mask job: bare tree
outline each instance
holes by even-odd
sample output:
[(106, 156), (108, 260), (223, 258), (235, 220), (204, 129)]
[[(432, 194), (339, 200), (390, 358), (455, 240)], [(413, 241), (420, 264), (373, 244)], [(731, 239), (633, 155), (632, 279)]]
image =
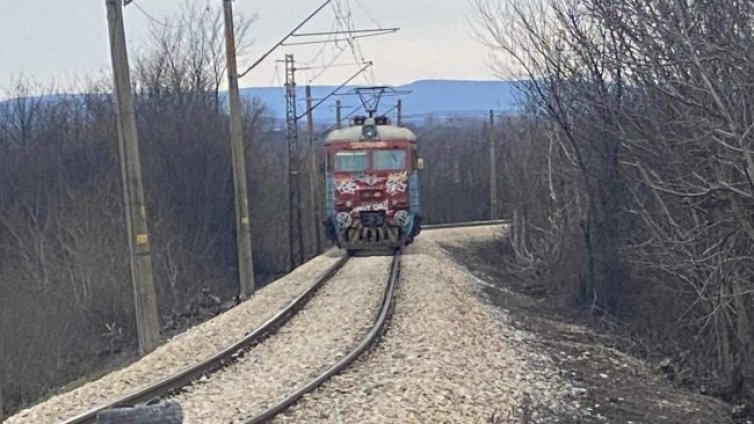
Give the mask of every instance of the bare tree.
[[(168, 18), (162, 23), (153, 23), (150, 29), (150, 38), (144, 49), (149, 52), (137, 58), (136, 63), (135, 77), (142, 96), (169, 97), (180, 102), (186, 96), (208, 96), (217, 111), (221, 105), (220, 90), (226, 71), (222, 8), (215, 5), (202, 5), (194, 1), (185, 0), (179, 17), (174, 19)], [(237, 14), (235, 26), (239, 57), (251, 44), (248, 31), (255, 18)]]
[[(570, 201), (586, 200), (579, 213), (581, 221), (567, 224), (581, 233), (581, 299), (613, 315), (632, 318), (635, 325), (646, 319), (636, 311), (648, 311), (654, 319), (654, 329), (642, 328), (648, 335), (679, 346), (672, 349), (691, 351), (684, 360), (700, 377), (719, 381), (722, 392), (736, 392), (754, 398), (751, 386), (754, 373), (751, 319), (752, 295), (750, 261), (754, 224), (746, 210), (752, 206), (753, 184), (751, 77), (753, 5), (744, 1), (670, 1), (544, 0), (533, 2), (514, 0), (476, 0), (481, 32), (499, 54), (501, 70), (509, 75), (525, 76), (534, 111), (557, 126), (540, 143), (557, 141), (565, 158), (560, 172), (578, 171), (579, 179)], [(539, 222), (525, 216), (514, 233), (519, 251), (523, 251), (520, 232)], [(545, 234), (569, 229), (549, 224)], [(529, 234), (528, 244), (545, 237), (541, 234)], [(519, 170), (514, 177), (521, 178), (536, 171)], [(548, 208), (553, 223), (559, 209)], [(714, 372), (703, 363), (715, 362)]]

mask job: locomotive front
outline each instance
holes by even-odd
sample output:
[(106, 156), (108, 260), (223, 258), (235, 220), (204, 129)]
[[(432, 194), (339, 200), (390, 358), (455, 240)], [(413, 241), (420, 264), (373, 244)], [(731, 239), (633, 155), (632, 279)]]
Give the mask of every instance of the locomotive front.
[(351, 127), (335, 130), (329, 134), (325, 143), (327, 153), (326, 164), (327, 169), (325, 233), (328, 239), (341, 248), (352, 250), (361, 250), (379, 248), (397, 248), (411, 243), (420, 230), (418, 171), (421, 164), (417, 151), (416, 138), (409, 129), (392, 125), (387, 117), (365, 118), (359, 117), (353, 119)]

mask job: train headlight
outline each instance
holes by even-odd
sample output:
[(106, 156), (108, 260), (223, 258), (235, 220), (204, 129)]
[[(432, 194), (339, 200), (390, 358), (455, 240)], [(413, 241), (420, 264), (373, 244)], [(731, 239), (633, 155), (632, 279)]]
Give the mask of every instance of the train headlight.
[(352, 203), (349, 199), (345, 204), (347, 208), (348, 208), (352, 207)]
[(372, 124), (365, 124), (362, 129), (362, 138), (368, 140), (373, 140), (378, 138), (378, 131), (376, 126)]
[(349, 213), (347, 212), (341, 212), (336, 215), (336, 220), (338, 224), (338, 226), (342, 228), (346, 228), (350, 226), (352, 223), (352, 219)]

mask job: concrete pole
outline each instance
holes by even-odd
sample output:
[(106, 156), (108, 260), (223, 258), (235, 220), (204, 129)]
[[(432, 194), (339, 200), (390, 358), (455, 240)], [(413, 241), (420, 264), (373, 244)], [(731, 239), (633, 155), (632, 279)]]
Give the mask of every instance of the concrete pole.
[[(0, 356), (0, 424), (5, 420), (4, 414), (3, 391), (4, 383), (5, 379), (4, 372), (4, 357)], [(2, 354), (2, 352), (0, 349), (0, 354)]]
[(339, 129), (341, 128), (341, 119), (342, 121), (341, 114), (341, 110), (342, 106), (340, 100), (336, 100), (336, 128)]
[(314, 131), (311, 90), (311, 86), (307, 85), (305, 88), (306, 100), (306, 109), (307, 131), (310, 161), (310, 191), (311, 217), (314, 227), (314, 241), (313, 246), (314, 254), (311, 256), (317, 256), (321, 250), (320, 239), (320, 229), (319, 220), (320, 212), (319, 207), (320, 203), (318, 197), (319, 175), (317, 163), (317, 154), (314, 143)]
[(230, 131), (232, 151), (232, 163), (235, 199), (235, 224), (237, 240), (239, 285), (239, 299), (244, 300), (253, 294), (255, 289), (252, 252), (250, 219), (249, 215), (244, 143), (241, 112), (241, 106), (236, 57), (236, 47), (233, 20), (232, 0), (223, 0), (226, 50), (226, 60), (229, 86), (230, 116)]
[(490, 169), (490, 219), (494, 220), (497, 216), (497, 190), (496, 167), (495, 139), (494, 116), (494, 111), (490, 109), (489, 116), (488, 130), (489, 136), (489, 147)]
[(158, 346), (160, 333), (157, 303), (144, 197), (142, 176), (136, 124), (124, 29), (121, 0), (106, 0), (110, 42), (117, 110), (117, 126), (124, 195), (124, 205), (130, 257), (131, 278), (134, 292), (136, 319), (140, 353), (144, 355), (154, 350)]
[(402, 126), (402, 101), (400, 98), (397, 103), (397, 126)]

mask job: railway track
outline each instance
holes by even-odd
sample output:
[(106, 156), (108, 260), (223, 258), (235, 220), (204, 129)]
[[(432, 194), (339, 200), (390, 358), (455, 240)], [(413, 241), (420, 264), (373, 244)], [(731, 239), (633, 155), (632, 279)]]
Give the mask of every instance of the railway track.
[(511, 223), (511, 220), (503, 219), (499, 220), (473, 221), (453, 223), (439, 224), (423, 225), (421, 230), (451, 229), (453, 228), (476, 227), (480, 226), (501, 225), (506, 225)]
[[(84, 424), (95, 423), (99, 413), (108, 410), (142, 404), (174, 395), (196, 380), (230, 366), (252, 348), (261, 343), (280, 328), (301, 310), (323, 285), (333, 277), (349, 261), (349, 256), (344, 256), (327, 270), (320, 274), (307, 289), (273, 317), (247, 336), (227, 348), (207, 359), (153, 384), (114, 401), (100, 405), (76, 416), (61, 422), (60, 424)], [(316, 388), (331, 377), (344, 369), (375, 342), (384, 328), (393, 304), (395, 288), (400, 272), (400, 252), (393, 255), (389, 276), (378, 314), (370, 331), (343, 357), (315, 378), (300, 387), (262, 412), (258, 415), (239, 421), (245, 424), (265, 422), (290, 406), (303, 396)]]
[(256, 424), (265, 422), (287, 409), (302, 397), (317, 388), (323, 383), (346, 368), (364, 352), (377, 341), (387, 322), (393, 306), (393, 300), (400, 273), (401, 252), (397, 252), (393, 257), (388, 280), (378, 314), (370, 331), (345, 356), (314, 378), (284, 398), (257, 415), (241, 421), (240, 424)]
[(264, 323), (258, 328), (232, 345), (204, 360), (177, 373), (116, 400), (98, 406), (58, 424), (87, 424), (94, 423), (99, 413), (106, 410), (146, 403), (150, 401), (168, 396), (204, 376), (212, 373), (231, 364), (250, 349), (261, 343), (292, 318), (297, 312), (301, 310), (323, 285), (335, 275), (349, 260), (349, 256), (344, 256), (329, 268), (320, 274), (308, 288), (274, 316)]
[[(230, 366), (251, 349), (266, 340), (300, 311), (325, 283), (335, 276), (344, 266), (351, 256), (345, 255), (318, 276), (307, 289), (261, 326), (237, 342), (208, 358), (175, 374), (111, 402), (105, 403), (58, 424), (86, 424), (95, 423), (98, 414), (103, 411), (142, 404), (174, 395), (193, 382), (203, 377)], [(392, 307), (396, 284), (399, 278), (401, 255), (399, 251), (393, 257), (388, 280), (377, 317), (371, 329), (348, 353), (322, 373), (257, 415), (240, 421), (239, 424), (252, 424), (264, 422), (272, 418), (289, 407), (306, 394), (314, 390), (327, 380), (347, 367), (374, 343), (384, 329)], [(509, 224), (509, 220), (496, 220), (432, 225), (424, 226), (427, 230)]]

